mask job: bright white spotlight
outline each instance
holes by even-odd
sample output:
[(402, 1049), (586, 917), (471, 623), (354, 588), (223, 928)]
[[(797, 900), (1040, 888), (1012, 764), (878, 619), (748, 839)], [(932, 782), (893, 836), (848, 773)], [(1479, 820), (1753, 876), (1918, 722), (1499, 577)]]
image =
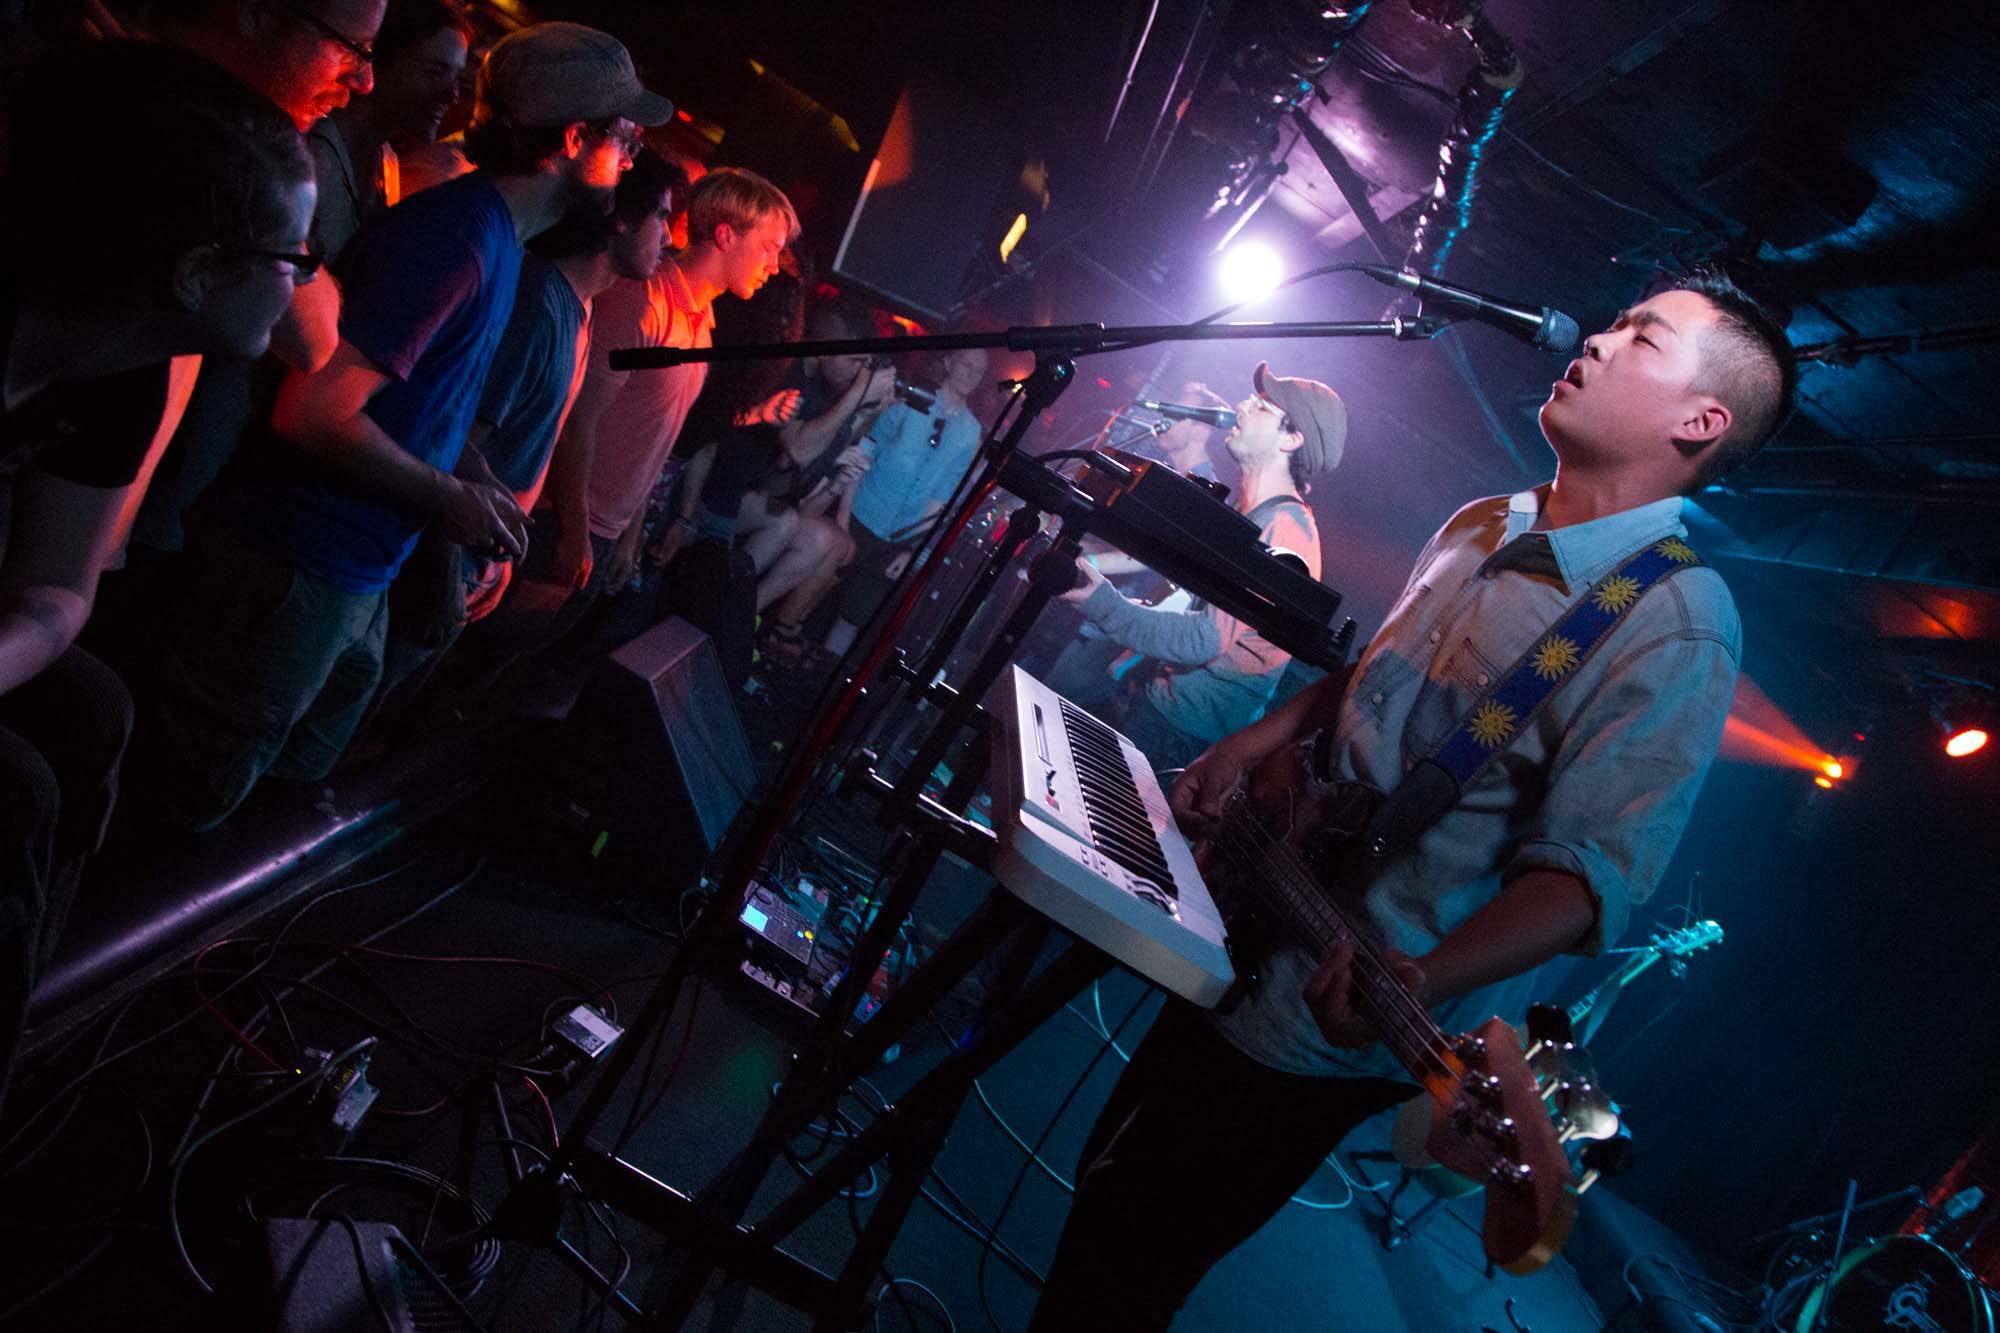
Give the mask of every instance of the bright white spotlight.
[(1277, 286), (1282, 276), (1282, 263), (1276, 251), (1267, 245), (1252, 240), (1232, 245), (1222, 256), (1219, 267), (1219, 278), (1226, 297), (1232, 301), (1244, 301), (1265, 295)]
[(1985, 730), (1977, 728), (1967, 728), (1954, 732), (1948, 736), (1944, 746), (1946, 754), (1953, 758), (1962, 758), (1978, 752), (1988, 744), (1989, 736)]

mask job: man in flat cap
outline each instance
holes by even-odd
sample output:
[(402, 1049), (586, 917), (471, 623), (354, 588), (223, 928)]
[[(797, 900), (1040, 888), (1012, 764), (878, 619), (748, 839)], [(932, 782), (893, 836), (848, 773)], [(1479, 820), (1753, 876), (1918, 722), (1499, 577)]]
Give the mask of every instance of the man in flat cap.
[[(1063, 596), (1109, 639), (1161, 664), (1120, 722), (1120, 728), (1159, 768), (1180, 768), (1217, 741), (1256, 720), (1269, 704), (1290, 656), (1250, 626), (1198, 600), (1187, 609), (1142, 605), (1124, 597), (1087, 557), (1078, 561), (1084, 583)], [(1254, 392), (1236, 406), (1237, 422), (1223, 443), (1242, 474), (1233, 498), (1237, 509), (1260, 527), (1262, 540), (1273, 549), (1296, 557), (1316, 579), (1321, 573), (1320, 541), (1313, 515), (1303, 497), (1314, 479), (1339, 463), (1346, 433), (1345, 407), (1333, 389), (1315, 380), (1277, 376), (1262, 362), (1253, 376)]]

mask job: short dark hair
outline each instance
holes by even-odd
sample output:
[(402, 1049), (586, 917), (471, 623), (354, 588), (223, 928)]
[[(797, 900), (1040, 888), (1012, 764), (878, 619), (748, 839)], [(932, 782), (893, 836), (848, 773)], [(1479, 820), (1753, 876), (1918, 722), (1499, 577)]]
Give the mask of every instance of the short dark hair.
[(877, 325), (871, 312), (852, 298), (844, 295), (837, 295), (817, 302), (807, 314), (806, 325), (808, 329), (823, 327), (828, 321), (838, 327), (843, 337), (854, 339), (878, 337)]
[(373, 46), (377, 65), (393, 60), (426, 42), (436, 33), (447, 30), (457, 31), (470, 48), (476, 37), (475, 28), (461, 5), (455, 0), (389, 0)]
[(635, 153), (632, 166), (620, 177), (610, 214), (595, 218), (567, 218), (533, 240), (530, 248), (543, 257), (551, 260), (603, 253), (620, 226), (632, 227), (659, 208), (664, 197), (673, 200), (685, 193), (688, 182), (683, 168), (648, 147)]
[[(291, 119), (260, 92), (208, 60), (162, 43), (115, 40), (84, 43), (46, 56), (22, 76), (11, 110), (7, 256), (30, 299), (102, 299), (164, 283), (182, 254), (204, 245), (264, 246), (289, 217), (287, 194), (313, 178), (313, 163)], [(89, 144), (94, 157), (79, 168), (76, 144)]]
[(1671, 275), (1654, 287), (1654, 293), (1679, 290), (1702, 296), (1718, 312), (1716, 322), (1699, 337), (1700, 366), (1694, 387), (1717, 398), (1732, 410), (1734, 421), (1721, 439), (1711, 445), (1689, 494), (1703, 489), (1757, 453), (1789, 418), (1795, 402), (1798, 375), (1796, 354), (1784, 330), (1784, 319), (1771, 308), (1745, 291), (1720, 267), (1706, 266)]
[[(1305, 450), (1301, 448), (1292, 451), (1287, 455), (1288, 473), (1295, 489), (1302, 495), (1310, 486), (1313, 475), (1306, 466)], [(1289, 414), (1281, 413), (1280, 429), (1281, 433), (1295, 433), (1303, 435), (1302, 429)]]

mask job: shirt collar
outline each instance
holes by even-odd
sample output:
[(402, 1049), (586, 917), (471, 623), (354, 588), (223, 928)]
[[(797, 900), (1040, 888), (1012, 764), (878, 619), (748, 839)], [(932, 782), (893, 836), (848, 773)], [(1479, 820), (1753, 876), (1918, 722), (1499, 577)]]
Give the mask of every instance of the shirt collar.
[(1682, 521), (1683, 497), (1671, 496), (1597, 519), (1552, 530), (1530, 531), (1542, 504), (1543, 488), (1535, 488), (1510, 496), (1501, 545), (1486, 562), (1490, 567), (1545, 566), (1550, 558), (1567, 591), (1574, 593), (1595, 583), (1636, 549), (1667, 537), (1685, 535), (1686, 529)]
[(663, 256), (657, 270), (671, 303), (678, 312), (687, 319), (692, 330), (698, 332), (704, 325), (712, 313), (712, 307), (707, 310), (697, 310), (695, 296), (678, 263), (671, 256)]

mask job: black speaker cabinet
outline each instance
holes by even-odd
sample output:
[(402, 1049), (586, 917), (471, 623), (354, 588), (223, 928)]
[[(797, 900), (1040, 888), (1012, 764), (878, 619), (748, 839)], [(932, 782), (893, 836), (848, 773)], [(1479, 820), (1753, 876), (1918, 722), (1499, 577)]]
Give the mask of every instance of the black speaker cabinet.
[(691, 885), (755, 788), (757, 777), (735, 701), (709, 637), (680, 618), (668, 618), (613, 652), (592, 674), (570, 717), (557, 781), (589, 818), (592, 855), (628, 867), (665, 890)]

